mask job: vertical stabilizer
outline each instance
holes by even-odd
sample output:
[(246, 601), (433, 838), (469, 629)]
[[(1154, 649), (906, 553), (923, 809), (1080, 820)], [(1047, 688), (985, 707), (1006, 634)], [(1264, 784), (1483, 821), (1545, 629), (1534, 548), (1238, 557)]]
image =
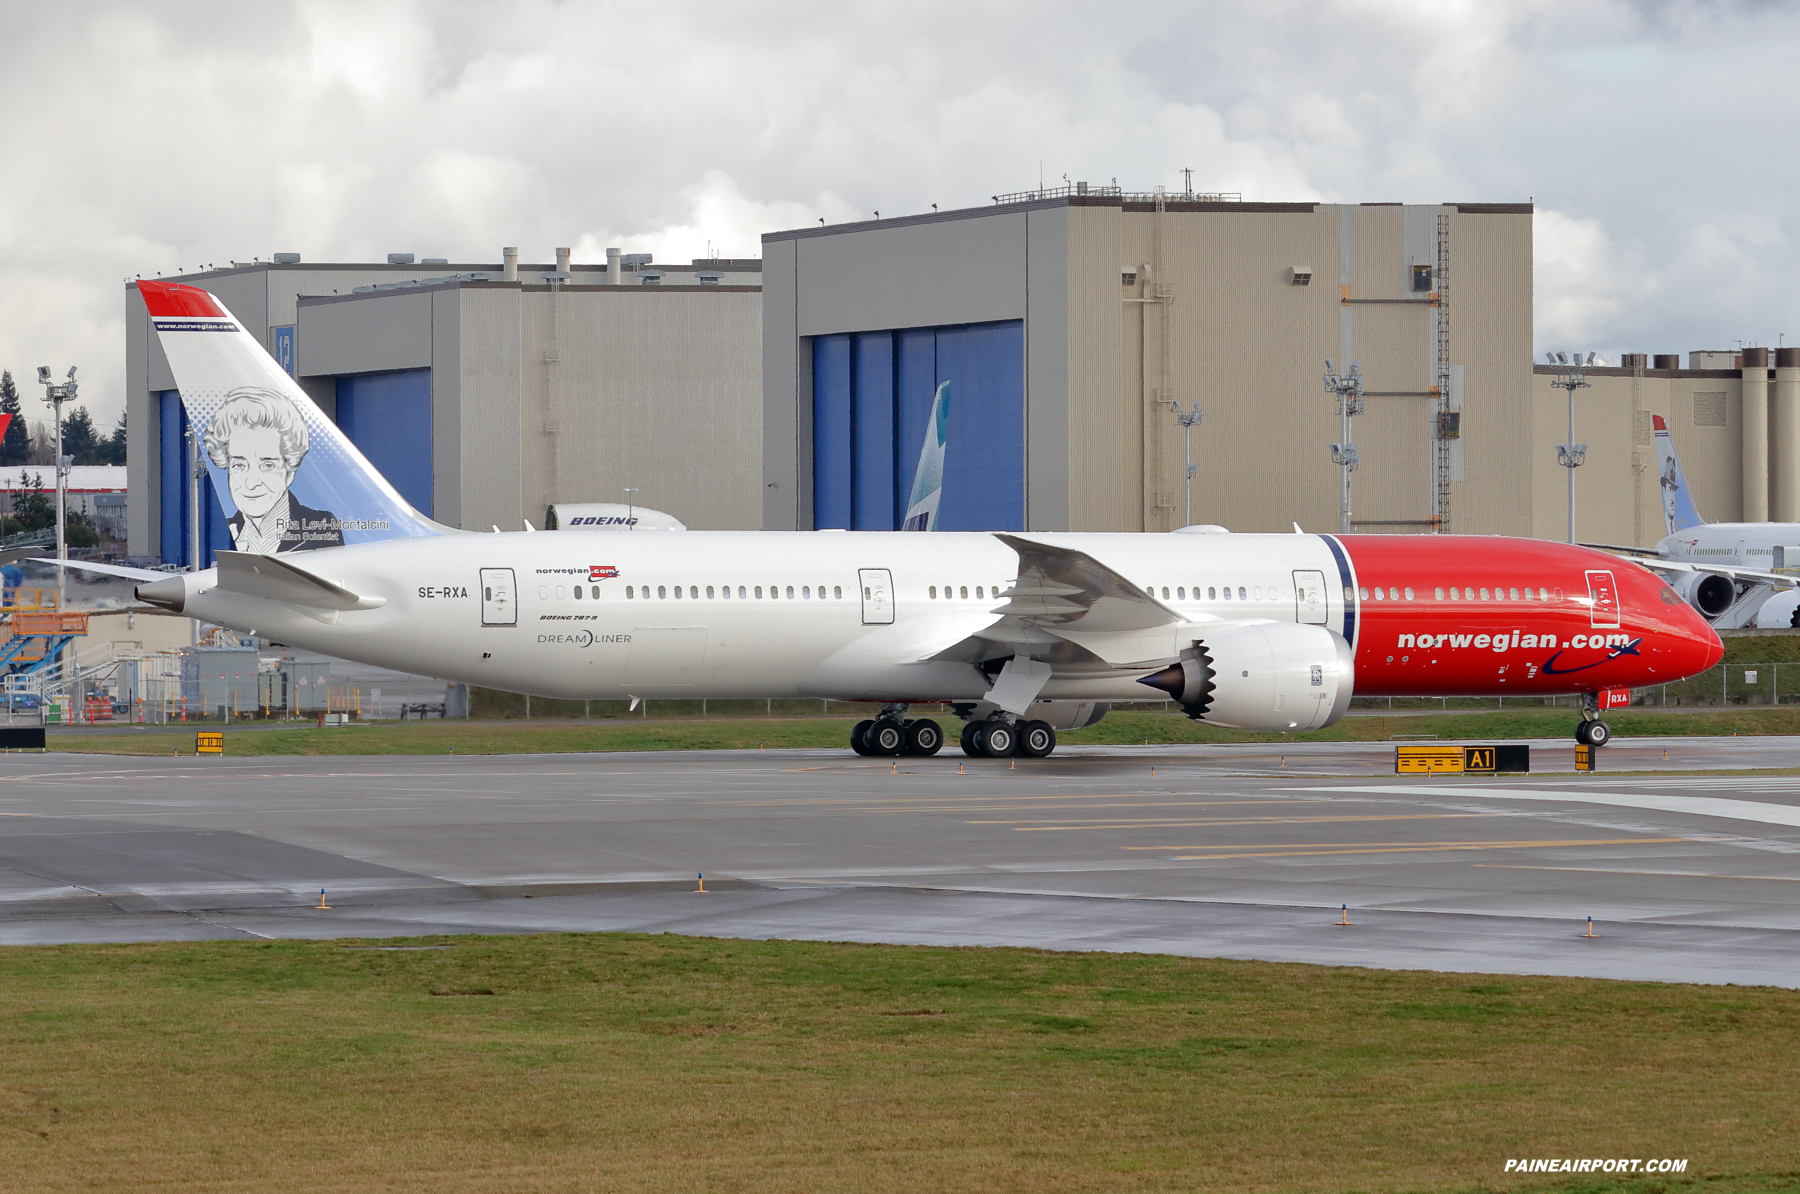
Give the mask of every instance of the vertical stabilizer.
[(908, 507), (900, 529), (908, 531), (928, 531), (936, 529), (941, 501), (949, 411), (950, 383), (946, 380), (937, 389), (925, 433)]
[(1662, 505), (1665, 517), (1665, 534), (1673, 534), (1706, 523), (1697, 510), (1665, 419), (1661, 416), (1653, 416), (1654, 436), (1658, 459)]
[(269, 554), (391, 539), (438, 535), (451, 532), (411, 507), (269, 354), (208, 291), (182, 284), (139, 280), (137, 284), (173, 374), (190, 427), (194, 429), (216, 493), (226, 514), (236, 550)]

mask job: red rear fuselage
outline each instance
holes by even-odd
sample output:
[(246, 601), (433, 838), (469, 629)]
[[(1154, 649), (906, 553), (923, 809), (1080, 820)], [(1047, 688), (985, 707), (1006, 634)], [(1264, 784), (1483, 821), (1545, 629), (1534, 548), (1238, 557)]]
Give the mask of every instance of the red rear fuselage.
[(1709, 624), (1656, 575), (1620, 557), (1572, 545), (1511, 538), (1456, 536), (1345, 536), (1340, 539), (1352, 564), (1356, 592), (1355, 689), (1358, 696), (1413, 695), (1552, 695), (1649, 686), (1670, 682), (1709, 669), (1723, 657), (1723, 645)]

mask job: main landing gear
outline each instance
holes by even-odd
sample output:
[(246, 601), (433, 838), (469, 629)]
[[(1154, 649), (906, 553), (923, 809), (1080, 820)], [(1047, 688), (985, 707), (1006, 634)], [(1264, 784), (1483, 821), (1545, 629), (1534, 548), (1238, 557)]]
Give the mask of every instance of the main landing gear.
[(1054, 751), (1056, 744), (1056, 732), (1050, 725), (1041, 721), (1015, 722), (997, 719), (965, 722), (959, 744), (966, 755), (977, 758), (1018, 756), (1032, 758), (1046, 757)]
[(1582, 699), (1583, 720), (1578, 724), (1575, 733), (1576, 740), (1579, 744), (1601, 747), (1607, 745), (1611, 738), (1611, 731), (1607, 724), (1599, 718), (1599, 710), (1597, 698), (1592, 694), (1586, 694)]
[(906, 705), (885, 705), (879, 717), (857, 723), (851, 732), (851, 747), (857, 754), (868, 756), (929, 756), (937, 754), (944, 742), (943, 729), (931, 719), (905, 719)]

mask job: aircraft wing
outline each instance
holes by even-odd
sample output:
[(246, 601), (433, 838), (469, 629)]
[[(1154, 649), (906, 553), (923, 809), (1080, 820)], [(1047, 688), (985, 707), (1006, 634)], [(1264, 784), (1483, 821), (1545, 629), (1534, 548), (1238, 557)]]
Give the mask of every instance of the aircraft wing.
[(1656, 558), (1633, 558), (1632, 562), (1656, 572), (1670, 574), (1703, 573), (1720, 575), (1732, 580), (1755, 584), (1759, 583), (1781, 588), (1800, 588), (1800, 576), (1709, 564), (1700, 564)]
[(1087, 553), (1005, 532), (995, 536), (1018, 553), (1020, 563), (1017, 579), (991, 611), (993, 622), (922, 657), (927, 659), (971, 661), (1008, 656), (1049, 658), (1053, 662), (1105, 662), (1116, 666), (1125, 661), (1166, 658), (1174, 653), (1175, 628), (1188, 621), (1112, 568)]
[(1020, 555), (1018, 581), (1003, 595), (1005, 602), (993, 611), (1004, 619), (1016, 618), (1042, 627), (1073, 630), (1088, 634), (1147, 630), (1184, 621), (1183, 617), (1117, 572), (1084, 552), (1034, 541), (1008, 532), (995, 535)]

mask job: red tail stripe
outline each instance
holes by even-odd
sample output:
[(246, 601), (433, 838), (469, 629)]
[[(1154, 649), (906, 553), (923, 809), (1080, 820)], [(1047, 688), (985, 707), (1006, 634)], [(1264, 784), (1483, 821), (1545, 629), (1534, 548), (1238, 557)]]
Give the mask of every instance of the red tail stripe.
[(215, 318), (227, 317), (228, 313), (215, 300), (211, 294), (199, 288), (171, 282), (139, 280), (137, 286), (151, 317), (192, 317)]

